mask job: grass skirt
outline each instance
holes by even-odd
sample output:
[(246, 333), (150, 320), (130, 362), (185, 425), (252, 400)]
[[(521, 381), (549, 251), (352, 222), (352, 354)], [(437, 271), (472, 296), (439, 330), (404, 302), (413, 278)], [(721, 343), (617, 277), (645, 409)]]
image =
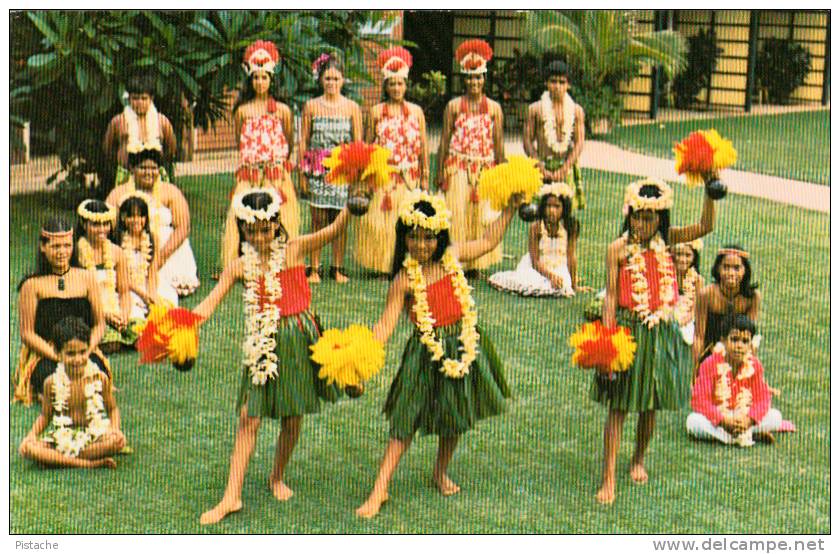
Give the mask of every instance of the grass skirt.
[[(453, 168), (448, 176), (448, 188), (445, 194), (446, 204), (451, 213), (451, 221), (450, 236), (453, 243), (470, 241), (482, 238), (492, 220), (484, 222), (487, 218), (485, 213), (490, 211), (489, 205), (486, 201), (472, 202), (473, 192), (468, 171), (460, 168)], [(496, 248), (479, 258), (463, 263), (464, 270), (483, 269), (502, 260), (502, 241)]]
[[(300, 218), (298, 200), (288, 172), (283, 171), (280, 179), (276, 180), (265, 179), (261, 185), (245, 180), (238, 180), (230, 197), (246, 192), (263, 188), (273, 188), (285, 199), (280, 208), (280, 221), (291, 239), (299, 236), (300, 224)], [(227, 212), (222, 243), (222, 267), (225, 267), (239, 256), (239, 234), (234, 213), (231, 205)]]
[[(371, 199), (370, 209), (365, 215), (354, 219), (356, 226), (355, 236), (356, 242), (353, 250), (355, 261), (364, 268), (382, 273), (391, 273), (396, 239), (396, 224), (398, 219), (400, 205), (405, 196), (407, 191), (416, 188), (416, 182), (406, 185), (401, 176), (395, 176), (393, 182), (384, 187), (377, 188)], [(382, 211), (383, 200), (388, 196), (390, 203), (390, 210)]]
[(303, 312), (298, 314), (282, 318), (276, 332), (277, 376), (267, 381), (265, 385), (256, 385), (252, 383), (250, 373), (246, 367), (243, 371), (237, 407), (247, 404), (249, 417), (268, 417), (273, 419), (319, 412), (320, 408), (319, 399), (335, 402), (340, 394), (338, 387), (334, 385), (327, 386), (325, 381), (318, 378), (319, 366), (311, 361), (309, 347), (317, 341), (321, 333), (321, 327), (314, 315), (309, 312)]
[(673, 320), (655, 325), (651, 330), (628, 311), (620, 308), (617, 313), (617, 324), (630, 328), (637, 345), (633, 365), (625, 372), (614, 374), (614, 381), (596, 374), (590, 390), (590, 397), (611, 409), (635, 412), (655, 410), (679, 410), (687, 407), (690, 399), (693, 363), (691, 349), (684, 343), (678, 324)]
[[(462, 379), (453, 379), (445, 376), (440, 370), (441, 363), (432, 361), (428, 349), (420, 341), (420, 334), (415, 332), (407, 342), (399, 369), (390, 388), (383, 411), (390, 420), (390, 437), (402, 440), (412, 437), (417, 430), (424, 434), (434, 434), (445, 437), (457, 436), (472, 428), (477, 421), (503, 412), (505, 408), (505, 399), (510, 397), (510, 392), (504, 376), (501, 362), (491, 341), (479, 330), (480, 339), (477, 357), (471, 366), (468, 374)], [(456, 325), (437, 329), (437, 337), (443, 341), (446, 358), (456, 358), (461, 355), (458, 351), (460, 326)]]

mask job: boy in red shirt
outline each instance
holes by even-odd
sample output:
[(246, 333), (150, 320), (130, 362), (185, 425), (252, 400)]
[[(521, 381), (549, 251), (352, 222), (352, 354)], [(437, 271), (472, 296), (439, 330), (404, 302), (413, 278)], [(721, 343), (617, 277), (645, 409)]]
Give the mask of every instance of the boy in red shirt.
[(736, 444), (742, 447), (753, 446), (755, 437), (773, 442), (770, 432), (781, 430), (783, 421), (780, 411), (771, 407), (771, 393), (764, 379), (764, 369), (753, 353), (752, 340), (756, 333), (756, 326), (746, 315), (738, 314), (730, 320), (723, 342), (717, 344), (712, 354), (701, 365), (692, 392), (691, 404), (693, 412), (687, 418), (686, 425), (689, 435), (698, 439), (717, 440), (726, 444)]

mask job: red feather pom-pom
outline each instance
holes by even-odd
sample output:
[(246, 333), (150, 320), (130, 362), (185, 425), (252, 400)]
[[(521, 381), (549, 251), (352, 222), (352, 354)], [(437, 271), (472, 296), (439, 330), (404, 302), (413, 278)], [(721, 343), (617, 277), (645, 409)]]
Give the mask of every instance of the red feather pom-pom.
[(493, 51), (490, 45), (486, 41), (479, 39), (471, 39), (464, 42), (457, 48), (455, 56), (459, 62), (466, 56), (471, 53), (477, 54), (489, 63), (493, 56)]
[(694, 131), (680, 143), (676, 147), (681, 155), (681, 162), (677, 170), (679, 174), (688, 173), (694, 173), (703, 174), (709, 172), (713, 168), (714, 156), (714, 150), (706, 138), (702, 133)]
[(386, 67), (387, 62), (395, 57), (403, 61), (409, 68), (412, 66), (413, 60), (411, 54), (405, 48), (399, 47), (395, 47), (381, 51), (377, 59), (377, 64), (382, 69), (386, 69), (390, 71), (395, 71), (399, 70), (402, 64), (397, 61), (393, 61)]

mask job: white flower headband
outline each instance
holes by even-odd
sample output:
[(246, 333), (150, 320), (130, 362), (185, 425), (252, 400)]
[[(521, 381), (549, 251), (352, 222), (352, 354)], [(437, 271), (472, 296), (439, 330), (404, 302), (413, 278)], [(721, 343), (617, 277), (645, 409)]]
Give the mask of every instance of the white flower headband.
[[(247, 223), (253, 223), (257, 220), (261, 220), (268, 221), (275, 217), (279, 212), (282, 201), (278, 194), (272, 189), (267, 188), (256, 191), (251, 191), (237, 195), (233, 199), (232, 205), (234, 212), (236, 218)], [(243, 204), (244, 197), (258, 192), (269, 195), (272, 199), (270, 204), (265, 209), (257, 210)]]
[(99, 223), (105, 222), (110, 223), (114, 221), (116, 214), (115, 209), (111, 206), (106, 205), (109, 209), (104, 212), (96, 212), (90, 211), (88, 206), (92, 203), (97, 201), (92, 199), (88, 199), (80, 203), (77, 209), (77, 214), (82, 218), (87, 221)]
[(573, 198), (574, 195), (574, 191), (568, 183), (562, 182), (554, 182), (556, 183), (546, 184), (541, 187), (538, 194), (541, 198), (547, 195), (554, 195), (558, 197), (564, 197)]
[[(646, 178), (632, 183), (627, 186), (624, 197), (623, 213), (628, 216), (630, 207), (635, 211), (646, 210), (650, 210), (657, 211), (670, 209), (673, 205), (673, 190), (663, 181), (652, 178)], [(660, 192), (660, 196), (656, 198), (644, 197), (640, 195), (640, 189), (645, 186), (654, 186), (658, 188)]]
[[(400, 220), (406, 225), (410, 227), (418, 226), (422, 228), (437, 232), (450, 229), (450, 212), (446, 206), (444, 199), (440, 196), (432, 195), (424, 191), (416, 190), (408, 195), (403, 202), (399, 214)], [(415, 206), (420, 201), (425, 201), (431, 204), (435, 212), (434, 216), (429, 216), (416, 209)]]

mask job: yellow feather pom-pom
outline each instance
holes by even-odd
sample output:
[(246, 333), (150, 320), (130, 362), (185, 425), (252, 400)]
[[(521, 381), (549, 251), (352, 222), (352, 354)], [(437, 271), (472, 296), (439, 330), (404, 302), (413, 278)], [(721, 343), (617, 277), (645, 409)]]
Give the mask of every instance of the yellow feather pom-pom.
[(718, 132), (714, 129), (710, 129), (705, 131), (700, 131), (705, 137), (714, 152), (713, 159), (713, 169), (718, 170), (732, 166), (737, 160), (737, 153), (731, 141), (720, 136)]
[(370, 179), (375, 186), (384, 186), (391, 182), (391, 174), (396, 170), (387, 163), (391, 155), (390, 150), (379, 145), (374, 145), (374, 149), (370, 156), (369, 164), (362, 174), (361, 179), (364, 182)]
[(530, 202), (534, 195), (538, 193), (542, 185), (542, 176), (537, 166), (537, 161), (522, 155), (511, 155), (506, 162), (484, 171), (481, 175), (478, 187), (478, 193), (481, 198), (487, 200), (495, 211), (503, 210), (508, 204), (512, 195), (518, 193), (523, 194), (525, 202)]
[(611, 337), (613, 346), (618, 353), (610, 366), (610, 370), (616, 372), (627, 370), (633, 363), (637, 346), (634, 339), (626, 327), (619, 327), (617, 331)]
[(312, 353), (311, 357), (313, 361), (321, 365), (318, 376), (329, 384), (335, 383), (341, 387), (355, 386), (369, 379), (379, 371), (384, 366), (385, 356), (384, 346), (374, 338), (372, 331), (367, 327), (354, 324), (343, 330), (333, 329), (325, 331), (317, 343), (310, 347)]

